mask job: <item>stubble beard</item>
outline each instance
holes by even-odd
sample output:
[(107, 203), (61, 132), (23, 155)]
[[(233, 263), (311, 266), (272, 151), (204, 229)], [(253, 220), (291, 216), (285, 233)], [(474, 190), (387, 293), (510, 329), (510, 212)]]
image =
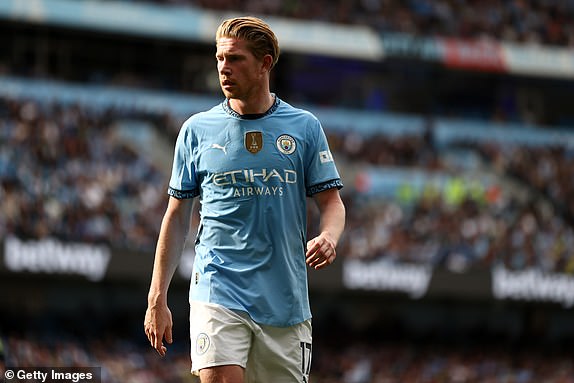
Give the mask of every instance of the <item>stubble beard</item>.
[(238, 92), (226, 90), (222, 87), (222, 91), (224, 95), (227, 99), (235, 99), (240, 98), (240, 95), (238, 93)]

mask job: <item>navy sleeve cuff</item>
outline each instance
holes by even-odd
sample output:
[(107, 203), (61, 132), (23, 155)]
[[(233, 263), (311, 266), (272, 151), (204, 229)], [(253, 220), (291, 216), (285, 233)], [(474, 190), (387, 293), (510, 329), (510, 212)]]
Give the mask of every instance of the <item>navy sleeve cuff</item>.
[(334, 188), (340, 189), (344, 186), (340, 179), (335, 179), (326, 182), (311, 186), (311, 187), (307, 188), (307, 189), (306, 193), (308, 197), (314, 196), (313, 195), (326, 190)]
[(199, 195), (199, 194), (198, 190), (189, 190), (183, 191), (179, 190), (169, 187), (168, 190), (168, 194), (173, 197), (177, 199), (188, 199), (193, 198)]

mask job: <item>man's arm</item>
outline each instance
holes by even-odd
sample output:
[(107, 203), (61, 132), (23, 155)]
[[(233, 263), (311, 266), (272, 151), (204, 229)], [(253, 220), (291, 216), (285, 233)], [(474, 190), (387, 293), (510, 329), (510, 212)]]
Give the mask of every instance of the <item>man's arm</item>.
[(316, 202), (320, 212), (320, 234), (316, 237), (307, 242), (306, 263), (317, 270), (333, 263), (336, 257), (336, 247), (345, 225), (345, 208), (340, 196), (338, 189), (332, 188), (316, 194), (313, 197)]
[(156, 248), (153, 270), (148, 297), (148, 305), (145, 316), (144, 325), (145, 332), (151, 344), (161, 356), (165, 356), (166, 348), (163, 343), (164, 338), (167, 343), (172, 343), (172, 316), (167, 304), (167, 294), (170, 283), (178, 264), (189, 228), (192, 203), (193, 199), (178, 199), (170, 197), (166, 211), (162, 221), (161, 227)]

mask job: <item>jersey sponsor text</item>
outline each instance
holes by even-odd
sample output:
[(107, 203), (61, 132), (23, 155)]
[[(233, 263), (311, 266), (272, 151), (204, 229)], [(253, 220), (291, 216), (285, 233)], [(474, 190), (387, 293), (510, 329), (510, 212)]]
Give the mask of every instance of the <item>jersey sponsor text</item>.
[(239, 183), (245, 183), (268, 182), (272, 180), (278, 181), (279, 183), (294, 184), (297, 182), (297, 171), (286, 169), (279, 170), (275, 169), (266, 169), (264, 168), (260, 170), (250, 169), (241, 169), (228, 171), (214, 174), (213, 179), (213, 183), (218, 186), (235, 185)]

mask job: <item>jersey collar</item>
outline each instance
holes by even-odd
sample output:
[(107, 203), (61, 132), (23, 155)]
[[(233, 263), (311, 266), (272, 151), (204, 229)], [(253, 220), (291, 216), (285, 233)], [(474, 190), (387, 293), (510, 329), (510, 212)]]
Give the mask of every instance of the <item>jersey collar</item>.
[(274, 113), (277, 108), (279, 108), (280, 100), (275, 94), (271, 94), (274, 96), (274, 102), (270, 108), (266, 112), (262, 113), (250, 114), (242, 114), (244, 115), (238, 113), (230, 107), (229, 103), (229, 99), (225, 99), (222, 104), (224, 111), (228, 114), (236, 118), (246, 120), (253, 120), (262, 118)]

